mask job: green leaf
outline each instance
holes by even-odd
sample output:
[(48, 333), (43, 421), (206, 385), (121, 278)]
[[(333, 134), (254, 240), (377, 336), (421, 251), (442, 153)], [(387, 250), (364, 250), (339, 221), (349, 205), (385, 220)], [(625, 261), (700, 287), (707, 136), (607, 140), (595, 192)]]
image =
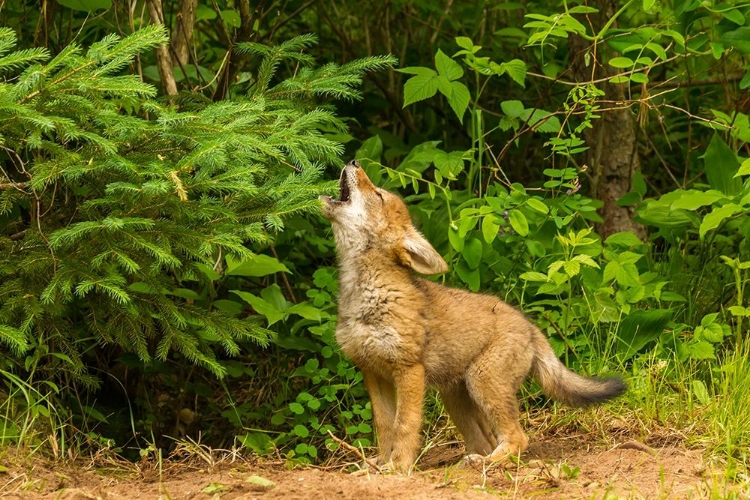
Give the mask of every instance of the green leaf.
[(706, 341), (691, 341), (684, 346), (686, 347), (690, 357), (697, 360), (706, 359), (714, 359), (716, 358), (713, 344)]
[(471, 269), (476, 269), (481, 262), (483, 249), (482, 244), (477, 238), (470, 238), (465, 241), (464, 247), (461, 254)]
[(227, 267), (226, 274), (232, 276), (247, 276), (258, 277), (265, 276), (279, 272), (291, 273), (291, 271), (283, 264), (279, 262), (276, 258), (262, 254), (253, 254), (242, 260), (237, 260), (231, 255), (227, 256)]
[(699, 234), (700, 238), (703, 238), (707, 232), (717, 227), (727, 218), (741, 211), (742, 207), (733, 203), (730, 203), (723, 206), (715, 208), (713, 211), (705, 216), (699, 228)]
[(474, 46), (473, 42), (470, 38), (462, 36), (460, 36), (455, 38), (455, 41), (458, 46), (466, 50), (470, 51), (472, 50)]
[(710, 399), (707, 388), (703, 382), (699, 380), (693, 380), (691, 385), (693, 393), (698, 401), (705, 406), (710, 403)]
[(717, 201), (726, 197), (725, 195), (717, 191), (703, 192), (695, 190), (688, 190), (690, 191), (685, 191), (683, 195), (672, 203), (671, 208), (674, 209), (684, 209), (694, 211), (701, 207), (710, 205)]
[(439, 48), (435, 57), (435, 63), (438, 74), (446, 77), (451, 81), (459, 79), (463, 76), (464, 72), (460, 65), (454, 60), (442, 52)]
[(608, 61), (609, 65), (610, 65), (616, 68), (630, 68), (634, 65), (634, 61), (627, 57), (614, 57)]
[(518, 277), (526, 281), (541, 282), (546, 282), (550, 280), (547, 275), (543, 273), (534, 271), (530, 271), (523, 273)]
[(750, 54), (750, 27), (742, 26), (733, 31), (724, 32), (719, 39), (727, 45), (730, 45), (744, 54)]
[(546, 215), (549, 211), (549, 207), (541, 201), (535, 198), (530, 198), (526, 201), (529, 207), (536, 211)]
[(238, 296), (244, 301), (250, 304), (257, 313), (265, 317), (268, 321), (269, 326), (279, 321), (285, 317), (285, 313), (281, 311), (269, 302), (262, 298), (256, 296), (250, 293), (236, 290), (232, 290), (230, 291)]
[(499, 228), (498, 219), (495, 214), (488, 214), (483, 218), (481, 227), (484, 240), (490, 245), (498, 235)]
[(446, 153), (442, 151), (437, 151), (434, 155), (432, 159), (436, 167), (442, 176), (451, 180), (455, 180), (458, 174), (464, 170), (464, 153), (460, 151), (454, 151), (450, 153)]
[(739, 169), (737, 173), (734, 177), (736, 177), (746, 175), (750, 175), (750, 158), (744, 160)]
[(722, 12), (723, 17), (740, 26), (744, 26), (745, 22), (745, 18), (743, 14), (737, 9), (733, 9)]
[(669, 323), (673, 314), (671, 310), (654, 309), (652, 310), (637, 310), (632, 312), (622, 320), (618, 328), (617, 335), (617, 353), (620, 360), (624, 362), (640, 351), (649, 343), (657, 339), (663, 332)]
[(303, 414), (305, 411), (304, 407), (299, 403), (297, 402), (293, 402), (289, 404), (289, 408), (292, 413), (299, 415)]
[(509, 221), (513, 229), (521, 236), (527, 236), (529, 232), (529, 228), (527, 220), (523, 213), (516, 209), (509, 210)]
[(457, 231), (452, 228), (449, 228), (448, 233), (448, 238), (451, 245), (456, 251), (461, 252), (464, 246), (464, 239), (459, 235)]
[(642, 4), (644, 12), (645, 11), (647, 11), (651, 9), (655, 2), (655, 0), (643, 0)]
[(293, 305), (286, 311), (291, 314), (296, 314), (306, 319), (316, 321), (320, 321), (324, 318), (328, 318), (331, 316), (329, 314), (314, 306), (308, 302), (304, 302)]
[(524, 61), (517, 59), (507, 62), (500, 65), (503, 69), (511, 78), (513, 80), (521, 86), (525, 88), (525, 78), (527, 73), (527, 69), (526, 65)]
[(633, 232), (629, 231), (622, 232), (616, 233), (608, 237), (605, 241), (605, 246), (615, 246), (630, 247), (639, 246), (643, 244), (643, 243)]
[(454, 268), (462, 281), (468, 285), (470, 290), (476, 292), (480, 289), (480, 273), (478, 269), (471, 269), (464, 260), (460, 260)]
[(727, 195), (734, 195), (739, 193), (741, 186), (740, 180), (734, 178), (739, 168), (739, 163), (735, 154), (727, 145), (718, 133), (715, 132), (703, 157), (704, 161), (706, 176), (711, 187)]
[(740, 89), (746, 89), (746, 88), (750, 87), (750, 70), (748, 70), (740, 81), (739, 86)]
[(303, 425), (298, 424), (294, 426), (293, 432), (295, 435), (301, 438), (305, 438), (309, 436), (309, 430)]
[(463, 83), (454, 81), (455, 82), (451, 82), (451, 93), (448, 99), (449, 104), (459, 119), (460, 123), (463, 123), (463, 117), (470, 101), (470, 94), (468, 88)]
[(437, 75), (432, 76), (418, 75), (408, 79), (404, 86), (404, 101), (403, 108), (415, 102), (421, 101), (433, 97), (436, 93), (438, 88)]
[(511, 118), (515, 118), (520, 117), (523, 112), (525, 108), (522, 102), (518, 100), (508, 100), (500, 103), (501, 108), (504, 114)]

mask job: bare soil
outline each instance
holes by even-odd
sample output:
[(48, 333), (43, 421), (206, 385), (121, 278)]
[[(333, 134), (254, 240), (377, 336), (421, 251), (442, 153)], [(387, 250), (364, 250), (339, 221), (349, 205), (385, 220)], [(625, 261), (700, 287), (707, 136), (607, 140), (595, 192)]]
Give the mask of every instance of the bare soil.
[(516, 463), (500, 464), (465, 463), (461, 445), (448, 443), (432, 447), (419, 461), (418, 469), (409, 476), (376, 472), (363, 466), (361, 459), (340, 449), (337, 465), (288, 469), (285, 461), (263, 461), (228, 452), (214, 453), (198, 447), (176, 459), (135, 464), (100, 456), (86, 462), (50, 461), (33, 454), (23, 454), (11, 449), (0, 449), (0, 498), (84, 500), (93, 499), (213, 499), (218, 500), (249, 499), (431, 499), (486, 498), (490, 496), (521, 498), (750, 498), (749, 486), (727, 483), (723, 472), (705, 464), (702, 450), (689, 450), (673, 439), (650, 436), (648, 445), (622, 437), (621, 442), (605, 444), (590, 433), (573, 433), (533, 439), (529, 449)]
[(520, 462), (508, 464), (460, 464), (463, 451), (458, 445), (435, 446), (420, 461), (418, 470), (408, 476), (376, 472), (359, 468), (352, 463), (328, 467), (310, 467), (288, 470), (283, 461), (267, 462), (226, 454), (218, 459), (192, 457), (188, 460), (162, 461), (160, 474), (158, 463), (126, 464), (99, 460), (76, 464), (51, 462), (37, 457), (21, 458), (10, 451), (0, 455), (0, 493), (3, 499), (53, 499), (76, 500), (101, 499), (275, 499), (443, 499), (486, 498), (490, 496), (521, 498), (695, 498), (742, 496), (738, 486), (726, 484), (722, 473), (705, 465), (701, 450), (688, 450), (678, 445), (651, 447), (633, 440), (607, 446), (592, 444), (591, 436), (569, 435), (533, 442)]

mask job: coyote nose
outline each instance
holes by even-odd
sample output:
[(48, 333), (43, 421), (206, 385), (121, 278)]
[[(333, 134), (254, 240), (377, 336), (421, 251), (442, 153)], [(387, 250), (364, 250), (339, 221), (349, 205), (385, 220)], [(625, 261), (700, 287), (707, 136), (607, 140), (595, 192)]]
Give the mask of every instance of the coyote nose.
[(360, 165), (358, 161), (356, 160), (350, 160), (352, 161), (348, 162), (346, 166), (352, 166), (350, 167), (360, 168)]

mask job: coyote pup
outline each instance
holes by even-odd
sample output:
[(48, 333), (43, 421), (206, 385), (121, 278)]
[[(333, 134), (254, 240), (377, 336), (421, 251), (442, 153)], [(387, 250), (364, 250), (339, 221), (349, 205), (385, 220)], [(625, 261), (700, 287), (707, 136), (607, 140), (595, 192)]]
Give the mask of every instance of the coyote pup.
[(427, 384), (438, 387), (446, 408), (465, 440), (467, 452), (499, 460), (527, 449), (528, 441), (518, 422), (517, 390), (531, 371), (547, 394), (572, 406), (601, 402), (619, 395), (627, 388), (619, 378), (586, 378), (569, 371), (556, 356), (544, 335), (518, 311), (495, 297), (446, 287), (415, 276), (414, 272), (427, 275), (447, 272), (447, 265), (440, 255), (413, 226), (406, 206), (399, 197), (374, 185), (356, 161), (350, 161), (341, 174), (339, 200), (321, 195), (323, 213), (331, 221), (338, 253), (340, 273), (339, 314), (336, 336), (342, 350), (363, 371), (365, 386), (371, 398), (375, 427), (379, 442), (379, 463), (407, 472), (416, 460), (420, 444), (423, 396)]

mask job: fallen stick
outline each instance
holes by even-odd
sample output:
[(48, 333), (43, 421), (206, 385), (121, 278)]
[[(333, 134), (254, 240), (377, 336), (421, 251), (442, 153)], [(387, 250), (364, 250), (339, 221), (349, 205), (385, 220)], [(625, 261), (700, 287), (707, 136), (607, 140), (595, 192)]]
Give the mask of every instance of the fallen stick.
[(344, 441), (333, 434), (332, 431), (328, 430), (328, 433), (333, 440), (338, 443), (346, 449), (350, 451), (356, 455), (361, 459), (368, 465), (373, 468), (380, 473), (382, 472), (381, 468), (372, 460), (365, 457), (361, 451), (357, 448)]

